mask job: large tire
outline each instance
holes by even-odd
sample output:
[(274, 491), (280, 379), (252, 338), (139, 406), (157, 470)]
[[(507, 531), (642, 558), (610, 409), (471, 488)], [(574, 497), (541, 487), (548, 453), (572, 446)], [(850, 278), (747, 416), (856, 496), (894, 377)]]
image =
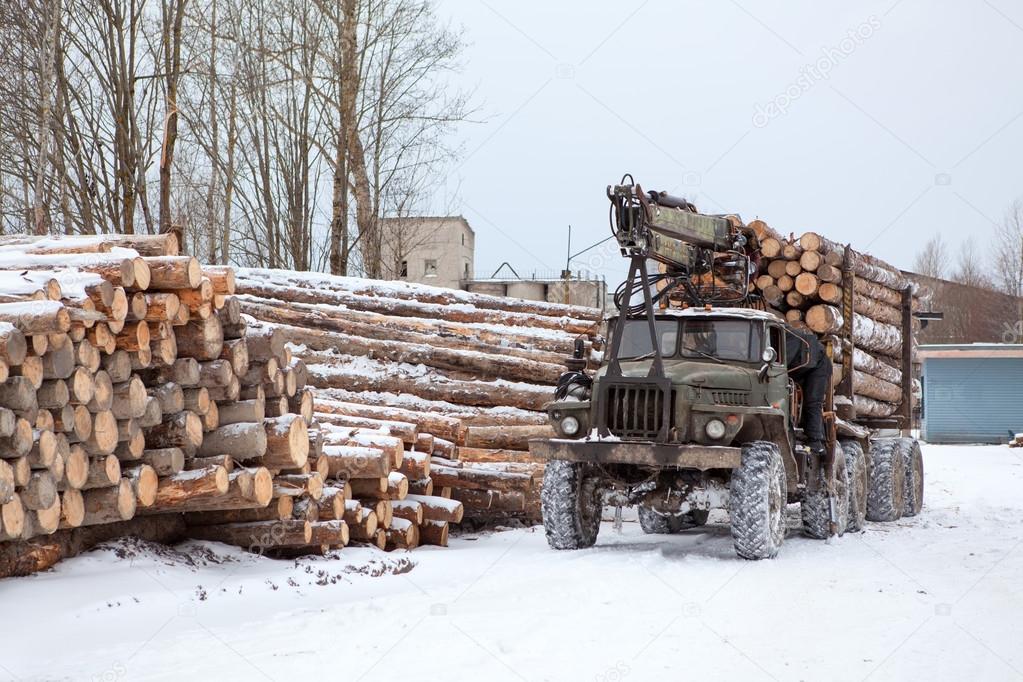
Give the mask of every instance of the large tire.
[(868, 493), (867, 520), (884, 522), (894, 521), (900, 518), (904, 506), (905, 488), (905, 464), (903, 455), (899, 446), (901, 439), (893, 438), (873, 440), (870, 447), (871, 452), (870, 483)]
[(902, 455), (905, 472), (905, 487), (903, 511), (903, 516), (911, 517), (917, 515), (923, 507), (924, 481), (924, 472), (921, 448), (917, 440), (910, 438), (901, 438), (899, 445), (899, 449)]
[(845, 454), (847, 475), (849, 482), (849, 508), (846, 532), (854, 532), (861, 531), (865, 525), (867, 509), (867, 500), (869, 485), (869, 478), (865, 456), (859, 441), (842, 441), (842, 447)]
[(732, 472), (730, 491), (730, 522), (735, 550), (742, 559), (756, 560), (776, 557), (785, 536), (785, 514), (787, 497), (785, 468), (777, 445), (764, 441), (754, 441), (743, 446), (740, 467)]
[[(827, 490), (819, 490), (805, 495), (801, 503), (801, 513), (804, 531), (808, 536), (818, 539), (826, 539), (830, 534), (830, 520), (831, 516), (830, 499)], [(849, 507), (849, 484), (845, 454), (840, 447), (836, 446), (835, 461), (835, 482), (837, 529), (837, 535), (843, 535), (848, 525)]]
[(595, 543), (599, 531), (602, 509), (602, 493), (599, 479), (587, 464), (553, 460), (546, 464), (541, 499), (541, 507), (546, 536), (550, 546), (555, 549), (578, 549), (590, 547)]
[(706, 510), (696, 510), (686, 513), (665, 514), (641, 505), (638, 509), (639, 522), (644, 533), (651, 534), (674, 534), (687, 529), (705, 525), (710, 512)]

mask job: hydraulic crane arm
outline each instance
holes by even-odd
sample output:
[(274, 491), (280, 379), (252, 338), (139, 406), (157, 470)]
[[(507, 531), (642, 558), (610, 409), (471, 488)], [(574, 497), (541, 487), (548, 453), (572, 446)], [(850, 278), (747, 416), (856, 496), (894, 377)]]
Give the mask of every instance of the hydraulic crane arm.
[(661, 279), (671, 280), (661, 290), (661, 295), (679, 299), (687, 305), (752, 305), (749, 282), (756, 269), (753, 257), (758, 247), (755, 235), (737, 216), (720, 216), (699, 214), (693, 205), (684, 199), (661, 192), (645, 191), (627, 174), (619, 185), (608, 186), (607, 195), (612, 205), (611, 227), (624, 257), (650, 259), (663, 265)]

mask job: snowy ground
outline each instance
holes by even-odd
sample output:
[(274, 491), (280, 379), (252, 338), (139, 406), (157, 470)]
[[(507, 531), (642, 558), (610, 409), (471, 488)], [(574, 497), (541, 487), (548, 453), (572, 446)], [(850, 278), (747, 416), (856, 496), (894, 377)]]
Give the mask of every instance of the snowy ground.
[(751, 564), (734, 558), (727, 527), (720, 523), (676, 537), (645, 537), (633, 522), (619, 535), (606, 523), (596, 548), (575, 553), (548, 551), (541, 529), (515, 530), (454, 540), (450, 549), (422, 548), (410, 554), (345, 549), (341, 559), (276, 562), (240, 553), (220, 545), (195, 543), (164, 551), (127, 542), (65, 562), (47, 574), (0, 582), (4, 626), (0, 644), (0, 679), (201, 680), (315, 679), (522, 680), (775, 679), (779, 680), (1016, 679), (1023, 677), (1019, 628), (1023, 610), (1023, 451), (999, 447), (925, 447), (927, 488), (923, 515), (825, 544), (800, 537), (795, 517), (779, 559)]

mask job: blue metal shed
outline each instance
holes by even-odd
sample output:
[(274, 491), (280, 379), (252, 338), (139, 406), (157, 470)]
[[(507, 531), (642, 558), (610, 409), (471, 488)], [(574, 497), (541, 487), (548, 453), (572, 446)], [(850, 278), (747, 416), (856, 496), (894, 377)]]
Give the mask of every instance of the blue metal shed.
[(1016, 433), (1023, 433), (1023, 344), (967, 344), (963, 345), (921, 345), (918, 355), (922, 360), (923, 401), (922, 406), (922, 435), (924, 440), (933, 443), (1005, 443)]

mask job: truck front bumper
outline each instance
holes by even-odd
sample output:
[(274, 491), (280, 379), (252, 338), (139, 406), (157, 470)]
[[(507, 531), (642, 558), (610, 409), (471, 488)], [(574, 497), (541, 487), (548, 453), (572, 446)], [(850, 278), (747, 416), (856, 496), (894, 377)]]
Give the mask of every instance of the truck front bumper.
[(693, 444), (660, 444), (643, 441), (596, 441), (557, 439), (534, 439), (529, 441), (530, 455), (547, 460), (559, 460), (600, 464), (625, 464), (662, 467), (674, 467), (704, 470), (713, 469), (734, 469), (741, 465), (741, 449), (736, 447), (708, 446)]

